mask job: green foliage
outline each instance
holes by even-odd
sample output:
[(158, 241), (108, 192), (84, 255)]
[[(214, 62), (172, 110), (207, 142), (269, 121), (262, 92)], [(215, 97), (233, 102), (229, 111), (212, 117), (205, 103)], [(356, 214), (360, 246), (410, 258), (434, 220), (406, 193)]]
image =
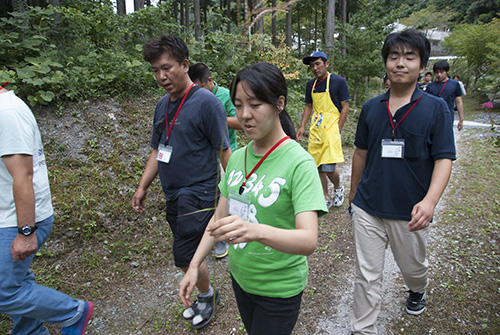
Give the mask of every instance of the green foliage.
[[(381, 55), (381, 50), (382, 42), (392, 29), (391, 25), (402, 11), (393, 11), (389, 13), (384, 9), (384, 0), (376, 0), (378, 1), (363, 2), (362, 7), (357, 13), (352, 16), (348, 24), (340, 26), (338, 30), (339, 34), (346, 36), (344, 40), (339, 41), (340, 46), (336, 47), (336, 51), (334, 69), (342, 75), (346, 76), (348, 83), (352, 99), (354, 104), (362, 104), (367, 98), (367, 92), (366, 77), (382, 77), (384, 73), (384, 67)], [(346, 50), (345, 54), (342, 50)]]
[(466, 58), (468, 66), (474, 78), (474, 86), (487, 74), (490, 79), (494, 77), (499, 77), (500, 73), (499, 61), (500, 59), (500, 48), (497, 47), (500, 43), (500, 19), (495, 19), (486, 25), (482, 23), (477, 25), (465, 24), (457, 27), (449, 37), (445, 39), (444, 46), (448, 48), (457, 56)]

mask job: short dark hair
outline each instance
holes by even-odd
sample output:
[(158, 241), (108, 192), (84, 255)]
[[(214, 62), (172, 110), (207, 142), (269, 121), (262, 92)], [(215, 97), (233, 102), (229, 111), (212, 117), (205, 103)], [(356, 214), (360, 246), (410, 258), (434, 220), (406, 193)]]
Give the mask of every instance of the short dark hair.
[(231, 99), (234, 104), (235, 100), (236, 88), (239, 82), (245, 82), (258, 100), (278, 107), (277, 103), (280, 96), (285, 96), (285, 105), (279, 115), (281, 124), (283, 129), (287, 135), (294, 139), (296, 138), (296, 134), (294, 124), (286, 110), (287, 94), (288, 93), (286, 81), (281, 71), (274, 65), (267, 63), (257, 63), (246, 67), (238, 72), (231, 85)]
[(390, 52), (393, 47), (402, 48), (407, 47), (412, 49), (418, 51), (420, 57), (421, 63), (421, 67), (426, 66), (430, 56), (430, 52), (431, 48), (430, 44), (428, 40), (422, 32), (415, 29), (410, 29), (403, 31), (389, 34), (386, 38), (381, 52), (385, 65)]
[(171, 35), (167, 36), (165, 35), (161, 35), (148, 42), (143, 45), (143, 56), (145, 61), (151, 62), (161, 57), (164, 53), (168, 53), (171, 57), (178, 61), (179, 64), (188, 59), (189, 53), (186, 43), (181, 38)]
[(427, 72), (426, 71), (425, 76), (430, 75), (432, 76), (432, 73), (431, 72)]
[(441, 60), (437, 62), (433, 65), (433, 71), (435, 72), (438, 70), (443, 70), (447, 72), (449, 72), (450, 67), (448, 62), (445, 60)]
[(189, 78), (193, 81), (198, 81), (202, 83), (208, 83), (208, 80), (210, 76), (211, 78), (211, 73), (208, 67), (203, 63), (197, 63), (190, 66), (188, 72)]

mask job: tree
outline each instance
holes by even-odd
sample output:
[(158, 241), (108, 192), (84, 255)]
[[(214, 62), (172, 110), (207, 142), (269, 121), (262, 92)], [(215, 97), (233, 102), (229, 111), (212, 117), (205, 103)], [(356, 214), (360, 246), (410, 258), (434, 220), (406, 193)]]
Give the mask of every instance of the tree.
[(134, 11), (139, 11), (139, 10), (144, 8), (144, 0), (134, 0)]
[(126, 4), (125, 0), (117, 0), (117, 14), (121, 16), (125, 15), (126, 13)]
[(328, 0), (328, 7), (326, 20), (325, 39), (326, 43), (325, 44), (326, 52), (331, 55), (333, 51), (334, 45), (335, 20), (335, 0)]
[[(449, 37), (444, 40), (444, 46), (449, 48), (454, 55), (465, 58), (469, 69), (473, 73), (474, 79), (473, 85), (476, 86), (479, 80), (486, 75), (496, 75), (492, 73), (488, 73), (494, 63), (495, 57), (499, 59), (498, 49), (494, 46), (500, 44), (500, 19), (495, 18), (489, 23), (481, 23), (476, 25), (468, 24), (464, 24), (456, 28)], [(496, 73), (497, 77), (500, 73)]]
[(196, 40), (200, 40), (201, 36), (201, 29), (200, 10), (200, 0), (194, 0), (194, 17), (195, 23), (194, 21), (195, 27), (195, 38)]

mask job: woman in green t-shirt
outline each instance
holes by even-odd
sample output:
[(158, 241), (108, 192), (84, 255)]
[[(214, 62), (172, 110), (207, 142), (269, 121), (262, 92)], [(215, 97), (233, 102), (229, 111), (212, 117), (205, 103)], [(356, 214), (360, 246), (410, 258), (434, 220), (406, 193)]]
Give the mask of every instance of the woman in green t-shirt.
[(300, 145), (289, 137), (296, 137), (293, 123), (285, 109), (287, 93), (286, 82), (280, 70), (272, 64), (258, 63), (245, 68), (239, 72), (232, 84), (231, 97), (236, 108), (236, 115), (246, 135), (251, 141), (247, 146), (238, 150), (230, 157), (225, 174), (219, 185), (221, 196), (214, 216), (210, 222), (186, 273), (180, 284), (180, 298), (186, 306), (191, 306), (198, 318), (192, 323), (207, 322), (213, 317), (215, 305), (219, 301), (204, 302), (201, 309), (198, 302), (192, 302), (191, 294), (198, 279), (198, 267), (210, 252), (215, 242), (227, 241), (230, 246), (228, 263), (232, 278), (233, 287), (241, 317), (249, 334), (291, 334), (298, 317), (302, 293), (307, 283), (308, 266), (306, 257), (316, 249), (318, 230), (317, 217), (327, 213), (319, 177), (314, 160)]

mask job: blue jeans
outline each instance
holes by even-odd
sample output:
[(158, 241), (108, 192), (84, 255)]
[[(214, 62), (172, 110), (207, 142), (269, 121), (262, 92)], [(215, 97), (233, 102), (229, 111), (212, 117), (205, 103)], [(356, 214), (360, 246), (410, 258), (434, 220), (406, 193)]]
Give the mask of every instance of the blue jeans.
[[(17, 228), (0, 228), (0, 313), (9, 315), (14, 323), (11, 335), (49, 335), (48, 329), (43, 326), (44, 322), (51, 324), (59, 324), (62, 328), (77, 323), (83, 312), (84, 302), (73, 298), (55, 290), (35, 284), (35, 277), (29, 268), (34, 258), (34, 254), (22, 261), (14, 262), (11, 252), (11, 244), (18, 233)], [(38, 249), (43, 245), (52, 229), (54, 217), (50, 217), (35, 224), (38, 228), (36, 232)]]

